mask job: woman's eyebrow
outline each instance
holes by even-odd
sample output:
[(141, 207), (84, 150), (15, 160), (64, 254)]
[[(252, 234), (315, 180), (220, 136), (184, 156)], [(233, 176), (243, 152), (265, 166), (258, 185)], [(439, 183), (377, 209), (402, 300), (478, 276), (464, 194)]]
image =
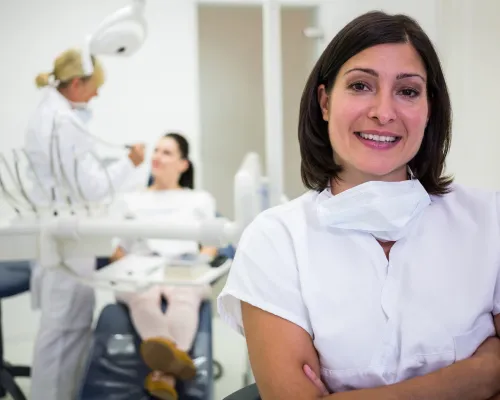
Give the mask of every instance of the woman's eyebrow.
[[(370, 68), (361, 68), (357, 67), (355, 68), (349, 69), (344, 75), (344, 76), (350, 74), (348, 73), (357, 72), (361, 72), (366, 73), (375, 77), (379, 77), (379, 74), (374, 70)], [(407, 78), (416, 77), (420, 78), (425, 84), (426, 80), (422, 75), (421, 75), (417, 73), (401, 73), (397, 75), (396, 79), (399, 80)]]

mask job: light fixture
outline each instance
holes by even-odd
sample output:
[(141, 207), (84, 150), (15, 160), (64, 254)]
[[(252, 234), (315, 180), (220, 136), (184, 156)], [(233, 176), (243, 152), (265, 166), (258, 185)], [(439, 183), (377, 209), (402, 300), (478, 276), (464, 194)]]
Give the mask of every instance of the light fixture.
[(144, 14), (145, 4), (145, 0), (132, 0), (132, 4), (118, 10), (104, 19), (95, 32), (87, 37), (82, 50), (82, 60), (84, 72), (86, 76), (91, 76), (94, 70), (91, 56), (106, 55), (123, 57), (133, 55), (143, 44), (147, 36), (147, 25)]

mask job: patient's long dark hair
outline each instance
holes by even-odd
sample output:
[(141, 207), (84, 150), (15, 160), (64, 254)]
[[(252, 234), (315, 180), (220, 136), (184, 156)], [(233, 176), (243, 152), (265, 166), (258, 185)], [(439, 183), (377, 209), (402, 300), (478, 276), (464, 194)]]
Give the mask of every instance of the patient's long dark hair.
[[(179, 148), (181, 158), (187, 160), (188, 164), (188, 167), (186, 171), (182, 173), (179, 179), (179, 185), (184, 188), (194, 189), (194, 168), (192, 163), (189, 159), (189, 143), (186, 138), (182, 135), (178, 133), (173, 132), (169, 132), (164, 135), (165, 138), (171, 138), (175, 140)], [(148, 186), (151, 186), (155, 179), (151, 176), (148, 182)]]

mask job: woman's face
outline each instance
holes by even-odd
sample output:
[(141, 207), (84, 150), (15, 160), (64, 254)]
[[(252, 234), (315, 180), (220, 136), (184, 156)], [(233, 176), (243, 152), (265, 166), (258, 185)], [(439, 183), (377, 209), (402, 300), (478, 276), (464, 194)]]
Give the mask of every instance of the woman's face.
[(367, 180), (406, 180), (406, 165), (416, 154), (421, 144), (429, 115), (429, 106), (426, 88), (427, 74), (421, 58), (410, 44), (384, 44), (369, 48), (359, 53), (346, 62), (340, 70), (330, 94), (326, 93), (324, 85), (319, 86), (318, 94), (324, 120), (328, 121), (330, 142), (334, 151), (335, 161), (344, 168), (341, 178), (357, 184)]
[(98, 96), (99, 86), (97, 80), (92, 77), (89, 79), (85, 79), (75, 78), (67, 89), (66, 94), (69, 100), (79, 103), (87, 103), (95, 97)]
[(165, 137), (160, 139), (154, 151), (152, 158), (152, 174), (155, 179), (159, 179), (165, 181), (173, 181), (178, 182), (181, 174), (187, 170), (188, 166), (188, 161), (182, 158), (178, 144), (175, 139), (169, 137)]
[(93, 77), (85, 81), (82, 81), (81, 91), (81, 95), (84, 102), (88, 102), (93, 98), (97, 96), (98, 96), (99, 87), (96, 79), (93, 78)]

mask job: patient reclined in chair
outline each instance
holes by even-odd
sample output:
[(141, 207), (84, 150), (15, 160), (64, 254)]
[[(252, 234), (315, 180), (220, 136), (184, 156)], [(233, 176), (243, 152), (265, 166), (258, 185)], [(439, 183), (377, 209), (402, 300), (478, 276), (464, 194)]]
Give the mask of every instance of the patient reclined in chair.
[[(176, 380), (189, 380), (195, 376), (196, 368), (188, 353), (191, 348), (198, 328), (199, 310), (200, 304), (210, 296), (211, 291), (209, 286), (180, 286), (158, 285), (137, 293), (117, 293), (117, 299), (128, 306), (134, 326), (143, 341), (140, 348), (142, 359), (152, 371), (145, 380), (145, 388), (157, 398), (164, 400), (177, 400), (175, 388)], [(172, 221), (194, 221), (215, 217), (215, 203), (208, 193), (186, 189), (151, 191), (135, 193), (125, 197), (127, 213), (130, 217), (153, 218), (157, 224), (167, 224)], [(120, 240), (112, 257), (113, 262), (129, 254), (146, 255), (158, 255), (173, 263), (186, 258), (195, 258), (202, 254), (207, 262), (217, 255), (217, 248), (201, 248), (196, 242), (177, 240), (153, 240), (146, 238), (138, 238), (134, 240)], [(163, 299), (169, 304), (166, 313), (160, 308)]]
[[(209, 297), (210, 286), (173, 286), (161, 284), (137, 293), (117, 293), (117, 299), (128, 306), (133, 325), (142, 340), (140, 351), (143, 361), (151, 370), (145, 381), (145, 387), (150, 394), (162, 400), (177, 400), (176, 381), (184, 381), (192, 379), (196, 373), (196, 367), (188, 352), (192, 347), (199, 324), (199, 308), (203, 301)], [(152, 157), (151, 170), (151, 178), (147, 190), (126, 194), (123, 199), (122, 210), (129, 218), (139, 217), (142, 221), (149, 220), (159, 225), (174, 223), (194, 223), (216, 217), (214, 198), (207, 192), (194, 190), (194, 169), (189, 157), (189, 143), (182, 135), (175, 133), (168, 133), (158, 141)], [(201, 248), (197, 242), (186, 240), (167, 240), (139, 237), (131, 239), (119, 239), (111, 261), (116, 261), (128, 255), (145, 256), (159, 256), (165, 259), (167, 264), (176, 265), (187, 259), (197, 259), (202, 253), (208, 262), (217, 255), (217, 248)], [(164, 301), (168, 302), (167, 312), (160, 307)]]

